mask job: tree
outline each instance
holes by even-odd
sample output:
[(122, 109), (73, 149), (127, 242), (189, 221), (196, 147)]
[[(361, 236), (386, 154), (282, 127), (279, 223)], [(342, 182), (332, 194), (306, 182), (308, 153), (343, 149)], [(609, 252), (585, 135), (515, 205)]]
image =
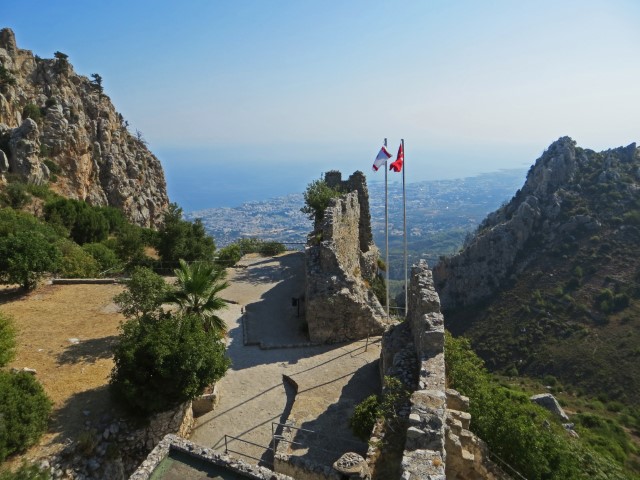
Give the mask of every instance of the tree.
[(138, 226), (126, 223), (120, 227), (115, 242), (114, 250), (120, 259), (126, 262), (135, 261), (144, 258), (144, 242), (142, 236), (142, 229)]
[(201, 221), (197, 220), (192, 223), (182, 219), (182, 210), (176, 203), (171, 203), (164, 215), (164, 221), (158, 236), (158, 252), (164, 262), (177, 262), (182, 259), (188, 262), (199, 261), (212, 262), (215, 249), (215, 244), (212, 237), (208, 236)]
[(337, 190), (329, 187), (323, 179), (319, 179), (310, 183), (304, 193), (305, 206), (301, 208), (301, 212), (307, 214), (310, 219), (315, 221), (316, 226), (323, 219), (325, 211), (331, 199), (338, 197), (342, 194)]
[(115, 296), (114, 300), (126, 317), (139, 319), (144, 316), (156, 315), (160, 313), (160, 308), (168, 293), (168, 287), (163, 277), (144, 267), (136, 267), (133, 271), (130, 279), (127, 283), (127, 290)]
[(226, 325), (223, 319), (217, 316), (215, 312), (226, 307), (227, 302), (217, 295), (230, 285), (225, 280), (226, 274), (225, 270), (216, 268), (213, 264), (198, 262), (189, 265), (184, 260), (180, 260), (180, 268), (176, 269), (175, 273), (177, 277), (176, 288), (169, 296), (170, 302), (177, 304), (183, 314), (194, 315), (201, 320), (202, 326), (206, 332), (213, 332), (219, 335), (226, 333)]
[(69, 68), (68, 55), (63, 53), (57, 50), (54, 54), (56, 60), (55, 69), (57, 73), (64, 73), (68, 72)]
[(151, 319), (143, 317), (138, 320), (129, 320), (122, 325), (122, 333), (118, 344), (114, 352), (114, 368), (111, 374), (110, 386), (115, 398), (125, 404), (134, 414), (149, 414), (166, 410), (201, 394), (205, 387), (216, 381), (224, 375), (231, 362), (225, 354), (225, 346), (221, 339), (205, 332), (202, 328), (200, 317), (179, 314), (175, 316), (167, 315)]
[(109, 222), (100, 211), (84, 203), (79, 206), (75, 222), (70, 233), (74, 241), (79, 244), (99, 242), (107, 238), (109, 231)]
[(38, 281), (45, 273), (54, 271), (58, 265), (62, 254), (54, 243), (53, 245), (40, 231), (20, 231), (14, 234), (10, 234), (0, 239), (0, 278), (11, 283), (19, 283), (24, 289), (31, 289), (35, 287)]
[(91, 76), (93, 80), (91, 82), (98, 92), (100, 96), (103, 92), (103, 88), (102, 84), (103, 80), (101, 76), (97, 73), (92, 73)]

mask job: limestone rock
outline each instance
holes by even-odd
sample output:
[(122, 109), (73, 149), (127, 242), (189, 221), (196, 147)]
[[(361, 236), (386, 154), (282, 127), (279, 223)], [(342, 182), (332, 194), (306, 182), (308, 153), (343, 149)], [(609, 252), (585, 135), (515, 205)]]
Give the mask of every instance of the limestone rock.
[(568, 422), (569, 418), (564, 411), (556, 399), (552, 394), (548, 393), (541, 394), (530, 396), (531, 401), (539, 405), (553, 413), (559, 417), (564, 421)]
[(333, 463), (333, 468), (340, 473), (348, 476), (348, 478), (355, 479), (370, 479), (371, 477), (369, 467), (363, 457), (356, 453), (349, 452), (342, 455), (338, 460)]
[[(582, 166), (589, 165), (589, 169), (600, 168), (599, 181), (615, 183), (620, 174), (615, 168), (616, 164), (632, 161), (639, 154), (635, 144), (599, 153), (577, 147), (570, 137), (562, 137), (551, 145), (535, 163), (529, 171), (525, 184), (510, 201), (491, 214), (481, 223), (476, 232), (465, 244), (461, 252), (438, 263), (434, 268), (433, 277), (444, 310), (472, 305), (488, 298), (517, 277), (537, 255), (547, 254), (544, 250), (581, 231), (591, 235), (601, 228), (600, 220), (586, 213), (574, 213), (570, 206), (580, 194)], [(621, 199), (633, 196), (634, 184), (618, 192)]]
[[(108, 96), (97, 91), (89, 79), (74, 72), (68, 61), (35, 58), (31, 51), (17, 48), (14, 33), (9, 29), (1, 29), (0, 34), (0, 64), (7, 69), (15, 80), (15, 84), (5, 84), (0, 89), (0, 173), (14, 174), (29, 182), (39, 184), (50, 180), (51, 189), (66, 197), (83, 200), (93, 205), (108, 205), (121, 209), (130, 220), (138, 225), (150, 227), (158, 225), (169, 202), (161, 163), (147, 148), (144, 142), (128, 132), (127, 124), (112, 104)], [(40, 109), (41, 118), (36, 121), (22, 116), (27, 104)], [(44, 159), (56, 165), (59, 171), (54, 180), (44, 163)]]

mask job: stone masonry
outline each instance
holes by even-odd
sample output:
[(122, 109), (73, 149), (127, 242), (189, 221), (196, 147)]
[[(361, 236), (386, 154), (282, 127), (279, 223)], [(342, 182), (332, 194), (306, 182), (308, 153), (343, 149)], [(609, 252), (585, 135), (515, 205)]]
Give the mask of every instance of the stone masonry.
[(486, 445), (468, 430), (471, 418), (467, 412), (469, 400), (452, 390), (446, 390), (444, 339), (444, 318), (440, 310), (440, 301), (434, 287), (432, 275), (425, 261), (421, 260), (419, 264), (412, 267), (408, 296), (408, 314), (405, 322), (394, 327), (384, 335), (380, 366), (382, 375), (391, 375), (398, 378), (406, 385), (410, 385), (416, 366), (419, 371), (415, 391), (411, 394), (408, 426), (401, 468), (403, 480), (436, 480), (455, 479), (459, 480), (508, 478), (486, 458)]
[(385, 312), (370, 287), (369, 281), (377, 274), (377, 260), (380, 254), (372, 241), (366, 182), (361, 172), (355, 173), (344, 183), (339, 172), (329, 172), (326, 179), (327, 183), (342, 190), (355, 189), (333, 200), (325, 211), (323, 220), (317, 225), (307, 244), (305, 307), (310, 340), (315, 343), (330, 343), (364, 338), (368, 335), (380, 335), (386, 327)]

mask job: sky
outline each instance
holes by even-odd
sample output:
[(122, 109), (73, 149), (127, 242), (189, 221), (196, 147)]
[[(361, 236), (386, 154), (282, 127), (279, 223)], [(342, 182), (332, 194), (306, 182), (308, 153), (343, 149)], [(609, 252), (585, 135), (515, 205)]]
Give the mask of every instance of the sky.
[(365, 171), (372, 181), (383, 179), (383, 173), (371, 174), (371, 164), (385, 137), (394, 154), (401, 138), (405, 138), (407, 181), (461, 177), (506, 168), (528, 168), (555, 139), (568, 134), (582, 147), (601, 150), (640, 141), (640, 3), (636, 0), (568, 1), (322, 0), (181, 0), (89, 1), (63, 0), (0, 0), (0, 26), (13, 28), (19, 46), (47, 59), (62, 50), (80, 75), (101, 74), (106, 93), (135, 130), (140, 130), (165, 167), (170, 196), (189, 210), (200, 208), (208, 196), (217, 205), (301, 190), (324, 170)]

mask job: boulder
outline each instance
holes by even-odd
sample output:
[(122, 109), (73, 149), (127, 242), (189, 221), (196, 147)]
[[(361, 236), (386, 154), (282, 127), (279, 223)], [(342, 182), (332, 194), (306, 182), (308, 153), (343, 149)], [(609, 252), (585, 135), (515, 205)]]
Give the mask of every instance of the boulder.
[(548, 410), (553, 413), (559, 417), (564, 421), (569, 421), (569, 418), (553, 395), (549, 393), (540, 394), (531, 396), (530, 400)]

